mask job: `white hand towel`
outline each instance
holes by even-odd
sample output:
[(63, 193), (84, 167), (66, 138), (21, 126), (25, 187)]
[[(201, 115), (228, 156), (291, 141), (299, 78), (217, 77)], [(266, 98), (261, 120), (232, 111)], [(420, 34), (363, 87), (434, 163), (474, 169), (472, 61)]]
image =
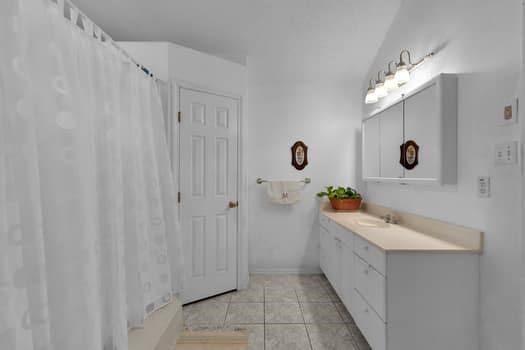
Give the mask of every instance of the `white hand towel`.
[(294, 181), (269, 181), (267, 184), (267, 191), (269, 199), (273, 202), (279, 204), (288, 205), (293, 204), (301, 200), (302, 196), (302, 190), (304, 186), (304, 182)]

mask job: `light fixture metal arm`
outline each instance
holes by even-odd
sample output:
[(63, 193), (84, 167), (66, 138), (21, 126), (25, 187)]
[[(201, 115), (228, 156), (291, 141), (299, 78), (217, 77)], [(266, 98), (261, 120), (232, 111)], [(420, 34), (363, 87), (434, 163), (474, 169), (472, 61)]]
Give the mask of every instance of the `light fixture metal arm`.
[[(378, 74), (377, 81), (380, 82), (384, 82), (384, 78), (386, 74), (385, 71), (386, 70), (381, 70), (377, 72), (379, 73)], [(381, 73), (383, 73), (383, 80), (381, 77)]]
[(411, 72), (415, 70), (421, 66), (424, 63), (430, 59), (434, 56), (434, 52), (432, 52), (426, 55), (416, 62), (412, 64), (411, 65), (409, 69), (410, 73)]
[[(412, 65), (411, 59), (411, 55), (409, 50), (407, 49), (403, 49), (400, 53), (400, 59), (399, 64), (405, 64), (409, 66)], [(408, 63), (405, 63), (403, 60), (403, 53), (406, 53), (408, 57)]]
[(397, 61), (393, 60), (389, 62), (387, 67), (388, 69), (388, 73), (386, 74), (391, 74), (395, 72), (391, 69), (393, 63), (394, 67), (394, 71), (396, 67), (396, 62)]

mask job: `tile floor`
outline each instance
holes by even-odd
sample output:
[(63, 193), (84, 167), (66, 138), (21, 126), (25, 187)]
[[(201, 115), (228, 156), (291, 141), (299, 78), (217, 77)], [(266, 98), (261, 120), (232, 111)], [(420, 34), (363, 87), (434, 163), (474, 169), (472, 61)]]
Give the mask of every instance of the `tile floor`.
[(185, 325), (189, 330), (222, 329), (242, 329), (250, 332), (249, 350), (370, 350), (370, 348), (348, 312), (326, 279), (323, 275), (252, 275), (249, 289), (230, 293), (185, 306), (183, 310)]

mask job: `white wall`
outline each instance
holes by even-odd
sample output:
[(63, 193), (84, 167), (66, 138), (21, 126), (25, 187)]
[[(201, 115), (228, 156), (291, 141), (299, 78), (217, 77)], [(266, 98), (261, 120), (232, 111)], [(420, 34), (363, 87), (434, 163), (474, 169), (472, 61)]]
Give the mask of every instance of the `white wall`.
[(170, 44), (166, 42), (119, 42), (118, 44), (132, 56), (136, 61), (144, 66), (157, 77), (162, 80), (167, 81), (169, 78), (170, 63), (169, 65), (169, 48)]
[[(519, 125), (501, 126), (498, 119), (502, 116), (503, 107), (511, 102), (518, 95), (521, 39), (521, 0), (466, 0), (462, 1), (404, 0), (369, 73), (373, 77), (388, 61), (397, 57), (402, 48), (409, 48), (417, 58), (437, 47), (441, 48), (436, 57), (413, 75), (414, 81), (401, 91), (408, 91), (439, 73), (459, 73), (458, 140), (458, 185), (436, 189), (425, 187), (368, 184), (365, 198), (370, 202), (479, 229), (485, 232), (485, 249), (481, 259), (481, 281), (480, 328), (481, 350), (521, 350), (520, 325), (521, 232), (521, 174), (520, 165), (496, 167), (493, 160), (493, 145), (504, 140), (520, 140)], [(492, 198), (480, 200), (476, 195), (476, 176), (489, 175), (492, 181)], [(365, 106), (365, 116), (374, 108)], [(363, 85), (362, 94), (367, 84), (368, 79)]]
[[(361, 110), (357, 86), (359, 82), (329, 81), (314, 78), (303, 81), (287, 78), (280, 80), (268, 79), (274, 66), (259, 58), (248, 57), (248, 107), (249, 123), (247, 139), (249, 206), (249, 266), (251, 272), (319, 272), (319, 248), (318, 203), (315, 194), (328, 185), (355, 185), (358, 178), (356, 145), (360, 143), (359, 135)], [(296, 180), (310, 177), (313, 183), (306, 185), (303, 200), (299, 203), (289, 207), (270, 203), (266, 195), (266, 185), (257, 185), (255, 181), (258, 177), (277, 180)], [(291, 166), (291, 146), (300, 139), (308, 146), (309, 165), (301, 172)]]
[(199, 87), (231, 94), (242, 96), (245, 91), (245, 78), (246, 68), (244, 66), (182, 46), (166, 42), (119, 42), (119, 44), (139, 62), (151, 71), (159, 78), (166, 81), (171, 80), (190, 83)]
[(202, 53), (198, 51), (174, 44), (169, 44), (170, 68), (170, 77), (175, 80), (188, 82), (205, 88), (242, 96), (245, 91), (245, 66), (235, 63), (213, 56)]

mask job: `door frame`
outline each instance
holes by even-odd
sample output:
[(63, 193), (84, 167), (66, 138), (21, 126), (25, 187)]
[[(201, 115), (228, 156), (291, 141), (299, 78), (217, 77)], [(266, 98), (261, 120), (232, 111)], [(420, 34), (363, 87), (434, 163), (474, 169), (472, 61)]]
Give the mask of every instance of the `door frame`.
[[(521, 64), (518, 94), (519, 98), (518, 103), (518, 122), (521, 127), (520, 143), (521, 147), (519, 154), (520, 156), (519, 160), (521, 173), (522, 191), (521, 195), (522, 213), (522, 226), (521, 230), (522, 236), (521, 252), (522, 258), (522, 267), (525, 267), (525, 163), (525, 152), (523, 144), (525, 141), (525, 108), (519, 105), (525, 101), (525, 1), (522, 2), (521, 25), (521, 47), (520, 51), (521, 55)], [(522, 273), (521, 282), (521, 335), (522, 345), (525, 344), (525, 275)]]
[[(235, 93), (222, 91), (205, 87), (190, 82), (174, 79), (170, 79), (170, 109), (171, 121), (167, 126), (169, 133), (168, 144), (170, 148), (170, 155), (174, 169), (175, 183), (178, 191), (181, 191), (180, 140), (180, 125), (178, 121), (178, 113), (180, 109), (180, 90), (185, 89), (230, 98), (236, 100), (238, 104), (237, 133), (238, 134), (237, 157), (237, 199), (239, 203), (237, 217), (237, 229), (236, 233), (237, 241), (236, 247), (237, 253), (237, 289), (244, 289), (248, 287), (249, 280), (248, 261), (248, 236), (247, 227), (248, 209), (247, 205), (248, 201), (248, 186), (246, 178), (247, 171), (245, 166), (247, 163), (245, 159), (246, 140), (245, 136), (246, 124), (244, 120), (244, 96)], [(180, 203), (177, 203), (177, 218), (180, 223)], [(178, 140), (173, 140), (174, 136)]]

